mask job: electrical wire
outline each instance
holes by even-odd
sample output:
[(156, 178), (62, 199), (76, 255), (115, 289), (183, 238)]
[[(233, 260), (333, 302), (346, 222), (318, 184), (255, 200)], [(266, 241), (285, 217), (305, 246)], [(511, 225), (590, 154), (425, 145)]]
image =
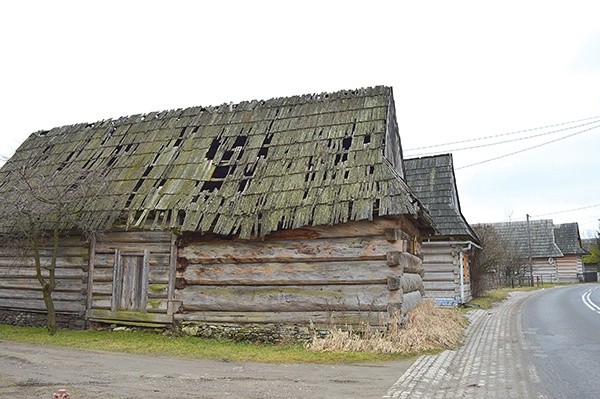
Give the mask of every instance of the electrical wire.
[(541, 217), (553, 215), (564, 213), (572, 212), (596, 207), (600, 207), (600, 204), (594, 204), (596, 205), (592, 205), (581, 207), (558, 211), (543, 214), (535, 215), (531, 215), (532, 218), (536, 218)]
[(600, 127), (600, 125), (594, 126), (590, 128), (577, 132), (549, 141), (533, 146), (496, 157), (477, 162), (463, 166), (455, 168), (456, 170), (463, 169), (474, 166), (489, 162), (507, 157), (528, 151), (537, 148), (559, 141), (590, 131)]
[(468, 142), (479, 141), (494, 138), (501, 137), (523, 133), (555, 127), (579, 122), (586, 121), (593, 119), (599, 119), (600, 116), (593, 117), (585, 118), (572, 121), (559, 123), (551, 125), (540, 127), (521, 130), (518, 131), (500, 134), (481, 137), (463, 140), (445, 143), (413, 148), (406, 149), (403, 151), (416, 151), (414, 150), (433, 148), (452, 145), (456, 144), (460, 144)]
[[(487, 147), (519, 141), (540, 137), (561, 132), (585, 126), (592, 124), (599, 124), (595, 127), (600, 127), (600, 119), (595, 121), (586, 123), (578, 125), (537, 134), (518, 138), (491, 143), (459, 148), (454, 149), (450, 149), (443, 152), (451, 152), (453, 153), (459, 151), (474, 149)], [(439, 152), (432, 152), (428, 153), (420, 153), (415, 155), (411, 155), (411, 157), (415, 157), (428, 156), (432, 155), (439, 154)]]

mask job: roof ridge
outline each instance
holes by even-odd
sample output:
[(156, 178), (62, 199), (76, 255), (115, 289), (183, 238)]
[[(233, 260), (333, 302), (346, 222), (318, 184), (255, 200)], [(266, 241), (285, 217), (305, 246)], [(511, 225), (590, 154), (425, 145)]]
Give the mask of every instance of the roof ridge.
[(40, 137), (45, 135), (52, 131), (62, 130), (73, 127), (93, 127), (100, 124), (111, 123), (141, 122), (147, 119), (161, 119), (167, 117), (181, 117), (193, 115), (206, 111), (210, 113), (223, 113), (237, 111), (252, 111), (261, 108), (271, 108), (279, 106), (286, 106), (337, 100), (345, 98), (349, 98), (366, 97), (391, 94), (392, 90), (391, 86), (378, 85), (353, 89), (330, 92), (313, 93), (298, 95), (277, 97), (273, 97), (268, 99), (260, 99), (246, 100), (235, 103), (231, 102), (218, 105), (198, 106), (192, 106), (184, 108), (179, 108), (124, 115), (118, 117), (98, 120), (94, 122), (78, 122), (54, 127), (50, 129), (41, 129), (32, 133)]

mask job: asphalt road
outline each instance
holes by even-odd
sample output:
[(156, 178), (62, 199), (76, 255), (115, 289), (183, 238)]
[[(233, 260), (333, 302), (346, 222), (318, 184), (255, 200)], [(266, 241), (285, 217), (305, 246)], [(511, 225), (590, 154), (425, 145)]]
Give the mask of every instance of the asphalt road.
[(551, 289), (533, 296), (522, 306), (521, 319), (524, 336), (532, 351), (535, 366), (547, 398), (600, 398), (600, 284), (584, 284)]

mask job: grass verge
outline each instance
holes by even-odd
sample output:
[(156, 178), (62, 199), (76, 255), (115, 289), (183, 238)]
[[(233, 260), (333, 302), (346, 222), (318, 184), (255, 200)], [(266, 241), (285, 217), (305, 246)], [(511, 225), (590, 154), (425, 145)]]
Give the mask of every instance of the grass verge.
[(153, 332), (105, 331), (86, 331), (60, 330), (55, 336), (49, 336), (45, 328), (18, 327), (0, 324), (0, 340), (4, 340), (32, 344), (49, 345), (89, 350), (109, 351), (113, 352), (221, 360), (228, 361), (249, 361), (269, 363), (292, 363), (345, 364), (389, 361), (409, 358), (415, 354), (352, 352), (337, 351), (323, 352), (312, 351), (299, 344), (286, 344), (276, 345), (232, 342), (223, 340), (215, 340), (192, 337), (183, 337), (167, 336)]
[(80, 349), (142, 354), (236, 361), (248, 361), (272, 363), (315, 363), (328, 364), (377, 362), (406, 359), (419, 354), (458, 347), (462, 340), (467, 320), (457, 309), (441, 309), (431, 301), (423, 301), (408, 314), (406, 322), (400, 327), (396, 322), (392, 328), (372, 328), (366, 324), (360, 331), (353, 331), (349, 328), (341, 329), (332, 328), (328, 337), (322, 338), (315, 336), (309, 344), (268, 344), (246, 343), (191, 337), (168, 336), (154, 332), (134, 331), (91, 331), (60, 330), (55, 336), (48, 335), (46, 328), (37, 328), (0, 325), (0, 339), (32, 344), (50, 345)]
[(472, 300), (467, 304), (467, 308), (474, 307), (485, 309), (490, 309), (494, 304), (502, 301), (508, 298), (508, 294), (509, 290), (503, 289), (496, 289), (494, 290), (486, 291), (476, 298)]

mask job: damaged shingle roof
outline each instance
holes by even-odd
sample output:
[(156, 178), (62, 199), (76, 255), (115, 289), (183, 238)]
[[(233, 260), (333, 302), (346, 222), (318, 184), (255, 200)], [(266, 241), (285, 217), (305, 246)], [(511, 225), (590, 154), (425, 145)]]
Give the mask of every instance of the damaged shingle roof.
[(478, 242), (477, 236), (461, 212), (453, 165), (452, 154), (438, 155), (404, 160), (406, 180), (409, 186), (429, 211), (439, 232), (444, 236), (450, 236), (468, 238)]
[(121, 210), (128, 228), (141, 228), (151, 225), (156, 229), (178, 228), (182, 231), (238, 235), (243, 238), (262, 236), (276, 230), (315, 225), (329, 225), (358, 220), (369, 220), (377, 216), (411, 214), (427, 227), (431, 220), (402, 179), (402, 162), (390, 155), (386, 142), (390, 136), (398, 136), (392, 91), (388, 86), (364, 89), (245, 102), (214, 107), (198, 107), (138, 115), (88, 124), (71, 125), (32, 134), (0, 171), (0, 197), (10, 191), (15, 168), (34, 167), (38, 173), (50, 179), (76, 171), (106, 170), (106, 188), (88, 212), (93, 227), (108, 228), (106, 215), (115, 209)]
[(567, 223), (555, 225), (554, 231), (556, 243), (564, 255), (582, 255), (587, 253), (581, 246), (581, 241), (579, 233), (578, 223)]
[[(554, 225), (552, 220), (548, 219), (542, 220), (531, 220), (529, 223), (529, 229), (531, 236), (531, 257), (538, 258), (563, 257), (563, 254), (555, 242), (554, 235)], [(492, 223), (482, 224), (481, 226), (491, 226), (497, 234), (516, 251), (522, 256), (526, 257), (529, 253), (528, 246), (528, 230), (526, 221), (512, 221), (514, 222)]]

